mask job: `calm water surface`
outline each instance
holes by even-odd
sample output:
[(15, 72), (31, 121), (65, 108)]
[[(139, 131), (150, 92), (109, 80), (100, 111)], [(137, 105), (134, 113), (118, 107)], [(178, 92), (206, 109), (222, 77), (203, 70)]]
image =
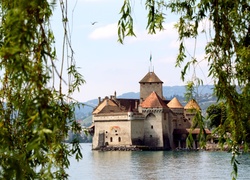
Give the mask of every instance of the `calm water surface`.
[[(91, 150), (91, 144), (82, 144), (82, 149), (83, 159), (78, 162), (72, 158), (70, 161), (71, 165), (68, 171), (70, 176), (69, 180), (76, 180), (80, 179), (89, 180), (153, 180), (163, 179), (170, 180), (209, 180), (214, 179), (223, 180), (232, 179), (230, 175), (232, 170), (230, 163), (231, 157), (231, 153), (221, 152), (215, 152), (199, 151), (195, 152), (167, 151), (147, 151), (139, 152), (125, 151), (100, 152)], [(250, 180), (250, 154), (244, 154), (238, 157), (241, 164), (238, 167), (239, 174), (238, 179)]]

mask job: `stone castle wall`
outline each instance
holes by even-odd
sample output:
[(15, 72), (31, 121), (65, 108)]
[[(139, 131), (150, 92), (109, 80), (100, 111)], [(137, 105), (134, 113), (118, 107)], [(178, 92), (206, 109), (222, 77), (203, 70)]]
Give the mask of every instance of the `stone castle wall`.
[(148, 97), (154, 90), (159, 96), (159, 97), (163, 98), (162, 87), (162, 83), (141, 83), (140, 86), (140, 99), (141, 99), (145, 100), (147, 96)]
[(131, 137), (131, 125), (130, 121), (115, 121), (109, 120), (111, 121), (105, 121), (105, 123), (102, 121), (98, 122), (95, 122), (95, 133), (93, 139), (93, 149), (95, 149), (102, 146), (113, 145), (130, 145), (132, 144)]

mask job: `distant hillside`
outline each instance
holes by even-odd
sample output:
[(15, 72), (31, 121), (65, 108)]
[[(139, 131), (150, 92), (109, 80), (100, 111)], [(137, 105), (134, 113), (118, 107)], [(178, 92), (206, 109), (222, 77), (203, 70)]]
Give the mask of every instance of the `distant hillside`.
[[(186, 90), (185, 86), (163, 86), (163, 94), (166, 99), (169, 99), (171, 97), (180, 96), (184, 97)], [(204, 86), (200, 86), (196, 92), (198, 95), (213, 94), (213, 90), (214, 86), (212, 85), (208, 85)], [(126, 98), (139, 99), (140, 93), (138, 92), (128, 92), (123, 94), (117, 97), (121, 98)]]
[[(184, 98), (184, 95), (186, 91), (186, 90), (185, 86), (164, 86), (163, 88), (163, 92), (164, 98), (165, 96), (168, 100), (169, 97), (177, 96), (175, 95), (179, 96), (183, 96)], [(212, 85), (208, 85), (204, 86), (199, 86), (199, 88), (194, 91), (199, 95), (212, 94), (213, 94), (213, 90), (214, 86)]]
[(83, 103), (84, 105), (79, 107), (75, 107), (75, 112), (76, 118), (77, 120), (81, 120), (91, 115), (93, 110), (97, 105), (98, 103), (98, 99), (94, 99)]
[[(200, 96), (197, 100), (203, 111), (212, 103), (216, 103), (216, 98), (212, 96), (213, 92), (213, 85), (207, 85), (205, 86), (200, 86), (196, 91), (196, 93)], [(184, 107), (185, 103), (186, 104), (185, 100), (184, 95), (186, 91), (185, 86), (163, 86), (163, 94), (166, 99), (172, 99), (173, 97), (177, 97)], [(94, 99), (83, 103), (86, 105), (84, 107), (76, 108), (76, 117), (78, 120), (82, 120), (90, 116), (94, 108), (95, 107), (96, 107), (98, 103), (98, 99)], [(128, 98), (137, 99), (141, 98), (138, 96), (140, 96), (139, 92), (128, 92), (118, 96), (118, 98)], [(90, 123), (91, 122), (88, 118), (87, 120), (84, 120), (85, 125)]]
[(81, 121), (83, 122), (80, 124), (84, 127), (89, 127), (92, 123), (92, 116), (89, 116), (85, 118)]

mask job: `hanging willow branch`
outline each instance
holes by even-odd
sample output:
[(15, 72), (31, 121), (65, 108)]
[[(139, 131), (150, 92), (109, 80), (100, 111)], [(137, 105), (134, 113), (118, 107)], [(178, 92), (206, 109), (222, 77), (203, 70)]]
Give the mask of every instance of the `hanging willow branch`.
[[(72, 129), (79, 132), (80, 128), (75, 121), (74, 112), (75, 103), (70, 102), (72, 93), (77, 90), (84, 81), (82, 77), (78, 72), (73, 57), (73, 52), (71, 42), (69, 41), (67, 25), (67, 11), (62, 9), (63, 15), (64, 35), (66, 40), (63, 44), (63, 49), (70, 48), (72, 56), (64, 56), (64, 50), (63, 50), (62, 67), (56, 67), (54, 62), (56, 59), (56, 53), (53, 49), (54, 43), (54, 36), (49, 24), (56, 1), (34, 0), (5, 0), (0, 3), (1, 10), (0, 41), (0, 67), (2, 72), (0, 90), (0, 179), (66, 179), (68, 176), (65, 169), (69, 167), (69, 162), (68, 157), (75, 153), (78, 159), (81, 158), (79, 144), (76, 140), (71, 147), (62, 142), (67, 136), (68, 130)], [(69, 65), (64, 73), (70, 75), (69, 82), (66, 87), (70, 93), (64, 94), (62, 90), (63, 86), (61, 82), (60, 87), (56, 88), (54, 83), (64, 81), (65, 76), (59, 68), (64, 69), (64, 61), (68, 61)], [(61, 7), (67, 7), (67, 1), (60, 1)]]

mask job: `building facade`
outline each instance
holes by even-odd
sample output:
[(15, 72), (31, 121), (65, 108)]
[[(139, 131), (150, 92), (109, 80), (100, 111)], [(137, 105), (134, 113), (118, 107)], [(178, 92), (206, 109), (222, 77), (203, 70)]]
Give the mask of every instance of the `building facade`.
[[(106, 147), (128, 147), (135, 146), (158, 150), (162, 149), (166, 149), (186, 148), (186, 139), (192, 125), (192, 120), (197, 110), (200, 111), (200, 107), (195, 100), (192, 100), (183, 107), (176, 97), (171, 100), (166, 100), (163, 96), (162, 82), (154, 72), (148, 72), (140, 82), (140, 99), (125, 99), (117, 98), (115, 93), (111, 96), (103, 99), (99, 98), (99, 103), (92, 113), (92, 119), (93, 123), (91, 127), (93, 135), (93, 140), (92, 149), (97, 150)], [(192, 132), (195, 140), (200, 130), (196, 129)], [(193, 147), (197, 149), (198, 143), (194, 141)]]

